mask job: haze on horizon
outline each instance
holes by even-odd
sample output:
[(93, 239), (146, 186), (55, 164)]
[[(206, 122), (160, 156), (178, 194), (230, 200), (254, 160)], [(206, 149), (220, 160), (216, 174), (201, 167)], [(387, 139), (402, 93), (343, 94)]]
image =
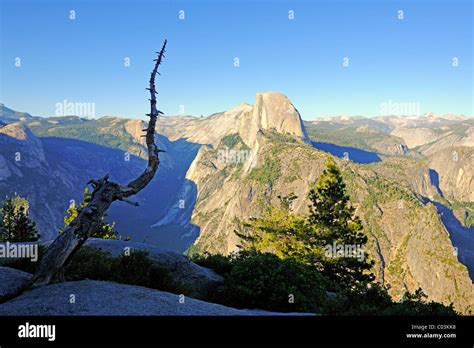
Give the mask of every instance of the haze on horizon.
[[(149, 74), (149, 65), (162, 41), (168, 39), (167, 59), (159, 81), (159, 108), (169, 115), (208, 115), (227, 110), (241, 103), (254, 104), (256, 92), (275, 91), (286, 94), (305, 120), (342, 115), (349, 116), (382, 116), (384, 104), (414, 105), (421, 115), (429, 113), (473, 116), (472, 23), (472, 2), (463, 0), (445, 1), (386, 1), (382, 3), (366, 0), (355, 3), (347, 0), (335, 2), (327, 1), (179, 1), (61, 1), (3, 0), (1, 4), (1, 69), (0, 102), (12, 109), (42, 116), (57, 116), (56, 105), (65, 101), (76, 103), (93, 103), (96, 116), (108, 115), (143, 118), (148, 111), (147, 92), (143, 83)], [(27, 12), (22, 10), (26, 3), (31, 10)]]

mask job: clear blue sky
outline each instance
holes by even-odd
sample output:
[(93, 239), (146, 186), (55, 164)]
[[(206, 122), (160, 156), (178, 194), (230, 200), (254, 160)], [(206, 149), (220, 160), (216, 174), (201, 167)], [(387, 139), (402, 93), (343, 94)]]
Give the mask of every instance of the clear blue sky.
[[(300, 111), (304, 119), (312, 119), (317, 116), (352, 115), (374, 116), (380, 113), (380, 104), (389, 100), (401, 103), (418, 102), (422, 112), (473, 114), (473, 12), (471, 0), (343, 1), (264, 1), (200, 1), (196, 0), (150, 1), (125, 1), (85, 0), (79, 1), (1, 0), (1, 89), (0, 102), (13, 109), (43, 116), (54, 116), (56, 103), (63, 101), (96, 103), (96, 115), (117, 115), (141, 118), (148, 110), (146, 86), (155, 54), (166, 37), (169, 42), (166, 59), (161, 69), (162, 75), (158, 81), (159, 107), (167, 114), (178, 114), (182, 104), (186, 114), (205, 115), (225, 110), (242, 102), (254, 103), (255, 92), (276, 91), (286, 94)], [(69, 10), (76, 10), (76, 20), (69, 20)], [(404, 20), (397, 20), (397, 10), (404, 10)], [(459, 67), (452, 67), (452, 57), (459, 57)], [(343, 57), (349, 57), (349, 68), (342, 67)], [(288, 10), (294, 10), (295, 20), (288, 20)], [(130, 57), (131, 67), (124, 67), (124, 57)], [(15, 57), (21, 57), (21, 68), (15, 67)], [(179, 20), (179, 10), (185, 10), (185, 20)], [(234, 57), (240, 58), (240, 67), (234, 67)]]

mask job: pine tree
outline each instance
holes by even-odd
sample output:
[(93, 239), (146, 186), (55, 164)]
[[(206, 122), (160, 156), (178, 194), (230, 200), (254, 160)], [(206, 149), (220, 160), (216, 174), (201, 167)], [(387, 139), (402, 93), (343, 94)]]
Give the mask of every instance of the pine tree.
[(320, 176), (315, 185), (310, 191), (309, 198), (311, 202), (309, 215), (307, 220), (313, 231), (307, 238), (308, 244), (318, 244), (326, 249), (324, 255), (317, 253), (310, 261), (321, 265), (324, 274), (338, 283), (350, 287), (362, 282), (371, 282), (375, 277), (368, 271), (372, 268), (373, 262), (367, 259), (367, 253), (364, 249), (367, 242), (367, 237), (363, 232), (363, 227), (359, 218), (354, 215), (355, 209), (351, 206), (341, 172), (331, 157), (327, 162), (327, 167)]
[[(242, 239), (242, 247), (260, 252), (270, 252), (282, 258), (290, 258), (298, 262), (310, 265), (327, 276), (331, 280), (344, 287), (352, 287), (361, 283), (367, 283), (373, 280), (374, 276), (369, 272), (373, 263), (367, 259), (367, 254), (364, 248), (368, 238), (364, 234), (360, 219), (354, 215), (354, 209), (350, 204), (341, 172), (331, 158), (327, 161), (327, 167), (320, 176), (308, 196), (311, 203), (308, 216), (293, 213), (291, 209), (292, 203), (296, 197), (293, 193), (286, 197), (280, 197), (280, 203), (278, 207), (270, 206), (262, 217), (255, 218), (243, 224), (236, 233)], [(338, 254), (338, 248), (342, 248), (345, 253)]]
[[(87, 186), (83, 194), (83, 200), (80, 204), (80, 208), (78, 209), (75, 204), (70, 205), (67, 211), (67, 215), (64, 218), (64, 223), (66, 228), (78, 215), (79, 210), (87, 206), (91, 199), (91, 194)], [(91, 235), (91, 237), (106, 239), (118, 239), (118, 232), (114, 230), (115, 223), (109, 224), (105, 223), (101, 223), (97, 228)]]
[(6, 197), (3, 205), (0, 210), (2, 218), (1, 219), (2, 223), (0, 225), (0, 241), (21, 242), (34, 241), (39, 239), (39, 235), (35, 224), (28, 216), (29, 203), (26, 199), (15, 194), (12, 198)]

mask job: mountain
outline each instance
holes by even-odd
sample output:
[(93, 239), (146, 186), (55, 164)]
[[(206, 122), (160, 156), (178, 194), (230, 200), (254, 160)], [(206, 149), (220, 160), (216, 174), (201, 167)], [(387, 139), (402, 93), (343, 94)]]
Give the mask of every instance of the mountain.
[(335, 144), (342, 146), (351, 147), (386, 155), (405, 155), (408, 151), (408, 147), (404, 139), (379, 130), (379, 127), (372, 127), (368, 124), (350, 125), (340, 126), (336, 125), (332, 122), (327, 123), (317, 122), (307, 122), (306, 124), (310, 138), (317, 142)]
[(7, 123), (20, 122), (18, 121), (24, 122), (33, 119), (34, 117), (27, 113), (15, 111), (6, 107), (3, 103), (0, 103), (0, 110), (1, 118), (3, 123)]
[(450, 199), (465, 202), (473, 202), (473, 182), (472, 153), (474, 145), (474, 119), (462, 116), (448, 115), (439, 116), (431, 113), (420, 116), (385, 116), (370, 118), (358, 117), (335, 117), (306, 122), (309, 135), (315, 141), (327, 143), (344, 147), (351, 147), (373, 152), (387, 156), (396, 156), (407, 155), (425, 162), (431, 170), (434, 180), (438, 182), (439, 188)]
[(164, 116), (159, 118), (157, 122), (157, 132), (166, 136), (171, 140), (183, 138), (195, 143), (217, 146), (223, 137), (237, 133), (247, 146), (252, 147), (255, 143), (258, 132), (273, 129), (280, 133), (293, 135), (305, 141), (309, 140), (305, 127), (297, 110), (285, 95), (273, 92), (268, 93), (257, 93), (255, 105), (241, 104), (225, 112), (217, 113), (205, 118), (185, 117), (174, 117)]
[[(429, 168), (413, 159), (392, 158), (387, 161), (366, 165), (361, 165), (348, 161), (338, 160), (338, 164), (343, 170), (351, 199), (354, 203), (368, 233), (370, 241), (370, 254), (375, 259), (378, 279), (391, 287), (390, 294), (399, 299), (406, 289), (413, 291), (420, 286), (431, 298), (447, 303), (453, 301), (458, 308), (471, 309), (474, 293), (468, 268), (456, 259), (452, 241), (435, 205), (423, 199), (424, 195), (434, 196), (438, 190), (430, 181)], [(260, 214), (268, 204), (277, 204), (279, 195), (294, 193), (299, 197), (294, 204), (295, 212), (306, 212), (308, 202), (306, 198), (310, 188), (324, 168), (327, 155), (304, 143), (299, 143), (271, 133), (259, 138), (258, 166), (246, 172), (245, 163), (241, 165), (230, 164), (224, 165), (216, 161), (216, 151), (209, 147), (201, 148), (187, 175), (198, 186), (198, 195), (192, 221), (201, 227), (201, 232), (191, 252), (230, 253), (238, 249), (239, 241), (233, 231), (239, 228), (240, 222)]]
[[(154, 244), (177, 251), (221, 253), (228, 254), (237, 249), (240, 241), (234, 232), (244, 220), (262, 214), (268, 204), (276, 204), (279, 195), (297, 194), (294, 210), (303, 214), (307, 208), (307, 193), (324, 168), (327, 156), (333, 155), (342, 170), (351, 199), (369, 236), (369, 253), (374, 260), (377, 280), (390, 285), (390, 294), (397, 299), (407, 290), (413, 291), (420, 286), (430, 298), (445, 303), (453, 302), (464, 314), (473, 309), (474, 247), (471, 222), (474, 217), (472, 190), (472, 119), (454, 116), (354, 118), (349, 117), (303, 122), (297, 110), (285, 96), (277, 93), (258, 93), (254, 105), (241, 104), (227, 111), (200, 118), (189, 116), (162, 116), (157, 120), (158, 146), (165, 151), (157, 177), (138, 197), (141, 208), (118, 204), (110, 209), (109, 218), (124, 236), (130, 235), (134, 241)], [(0, 195), (11, 194), (15, 190), (31, 199), (34, 217), (49, 238), (62, 224), (62, 218), (71, 198), (79, 201), (82, 189), (88, 180), (109, 173), (119, 181), (125, 181), (142, 169), (145, 152), (141, 130), (146, 124), (142, 121), (111, 117), (89, 120), (71, 116), (60, 118), (23, 118), (18, 122), (1, 128), (13, 129), (0, 138)], [(34, 170), (11, 159), (16, 152), (24, 153)], [(422, 130), (413, 143), (406, 128), (416, 135), (417, 128)], [(10, 118), (0, 113), (0, 119), (7, 124)], [(424, 129), (437, 136), (426, 135)]]

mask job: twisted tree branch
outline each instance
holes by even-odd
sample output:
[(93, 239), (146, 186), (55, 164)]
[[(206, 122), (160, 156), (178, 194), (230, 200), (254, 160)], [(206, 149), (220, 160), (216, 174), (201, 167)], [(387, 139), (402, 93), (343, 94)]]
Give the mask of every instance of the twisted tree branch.
[(111, 204), (117, 200), (124, 201), (133, 205), (138, 205), (125, 198), (136, 194), (148, 185), (153, 178), (160, 163), (158, 155), (160, 151), (155, 144), (155, 127), (157, 118), (162, 112), (157, 109), (155, 78), (158, 73), (158, 68), (164, 57), (167, 40), (165, 40), (161, 49), (158, 54), (149, 82), (150, 100), (150, 113), (146, 115), (150, 117), (146, 132), (146, 142), (148, 153), (148, 165), (142, 174), (137, 178), (124, 186), (109, 180), (109, 174), (98, 180), (92, 180), (88, 183), (93, 189), (89, 204), (80, 210), (79, 214), (53, 242), (48, 248), (37, 268), (35, 273), (27, 287), (36, 287), (55, 282), (64, 281), (64, 274), (72, 258), (101, 222)]

